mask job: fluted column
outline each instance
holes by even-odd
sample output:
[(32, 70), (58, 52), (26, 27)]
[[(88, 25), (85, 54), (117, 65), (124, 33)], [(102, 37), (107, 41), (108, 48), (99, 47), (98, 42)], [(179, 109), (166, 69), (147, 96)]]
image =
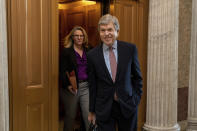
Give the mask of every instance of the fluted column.
[(8, 71), (7, 54), (7, 34), (6, 29), (7, 31), (6, 20), (6, 3), (5, 5), (6, 0), (0, 0), (0, 131), (9, 131), (9, 111), (8, 104), (9, 106), (8, 93)]
[(181, 129), (177, 123), (177, 93), (178, 71), (178, 20), (179, 4), (179, 0), (149, 0), (149, 22), (148, 45), (148, 61), (147, 84), (147, 105), (146, 118), (146, 122), (144, 126), (144, 130), (149, 131), (178, 131)]
[(192, 130), (195, 131), (197, 130), (197, 0), (193, 0), (192, 3), (192, 25), (191, 40), (190, 57), (190, 69), (189, 88), (189, 92), (188, 113), (188, 131)]

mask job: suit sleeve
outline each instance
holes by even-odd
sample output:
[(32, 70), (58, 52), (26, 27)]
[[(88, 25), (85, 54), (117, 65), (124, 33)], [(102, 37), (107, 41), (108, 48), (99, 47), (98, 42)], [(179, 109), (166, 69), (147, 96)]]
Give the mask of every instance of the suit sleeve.
[(135, 105), (138, 105), (140, 102), (141, 97), (142, 93), (142, 88), (143, 84), (142, 81), (142, 77), (140, 69), (140, 66), (138, 58), (138, 54), (136, 46), (134, 46), (133, 51), (133, 60), (131, 68), (131, 79), (133, 87), (133, 89), (132, 96), (135, 102)]
[(91, 59), (89, 53), (87, 57), (88, 59), (88, 74), (89, 90), (89, 111), (91, 112), (95, 112), (95, 108), (96, 96), (96, 84), (97, 86), (96, 82), (96, 78), (95, 74), (96, 74), (94, 65), (92, 60)]
[(71, 85), (69, 80), (66, 74), (66, 73), (69, 69), (70, 63), (69, 62), (69, 58), (67, 53), (64, 49), (62, 53), (60, 56), (60, 66), (59, 71), (60, 73), (59, 74), (61, 83), (62, 83), (63, 88), (65, 88), (69, 85)]

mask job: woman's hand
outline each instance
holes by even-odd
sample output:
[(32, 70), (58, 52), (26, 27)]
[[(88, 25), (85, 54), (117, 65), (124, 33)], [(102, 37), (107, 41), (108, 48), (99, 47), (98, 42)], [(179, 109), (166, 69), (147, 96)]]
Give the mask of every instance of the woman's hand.
[(70, 86), (68, 86), (68, 90), (74, 95), (77, 95), (77, 89), (73, 88), (70, 84)]
[(96, 117), (95, 113), (91, 112), (89, 112), (88, 117), (88, 121), (94, 125), (95, 125)]

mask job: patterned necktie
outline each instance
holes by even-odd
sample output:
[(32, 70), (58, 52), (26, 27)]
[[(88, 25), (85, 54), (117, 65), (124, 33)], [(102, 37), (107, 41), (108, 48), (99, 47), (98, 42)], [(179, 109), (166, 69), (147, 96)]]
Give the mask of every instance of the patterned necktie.
[(115, 82), (116, 74), (117, 69), (117, 65), (115, 55), (113, 51), (113, 47), (109, 47), (109, 55), (110, 65), (111, 69), (112, 77), (113, 82)]

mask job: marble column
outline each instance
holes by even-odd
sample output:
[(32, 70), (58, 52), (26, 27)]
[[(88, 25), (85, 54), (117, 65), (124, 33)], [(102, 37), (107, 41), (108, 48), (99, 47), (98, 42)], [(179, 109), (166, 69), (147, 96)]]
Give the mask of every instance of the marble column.
[(191, 40), (190, 57), (190, 67), (189, 84), (189, 92), (188, 113), (188, 126), (187, 130), (190, 131), (196, 131), (197, 129), (197, 0), (193, 0), (192, 3), (192, 25), (191, 30), (192, 28), (191, 35)]
[(0, 0), (0, 131), (9, 131), (9, 110), (8, 89), (8, 67), (7, 42), (7, 34), (6, 17), (6, 0)]
[(177, 123), (177, 99), (178, 67), (178, 24), (179, 0), (149, 0), (149, 25), (148, 40), (148, 61), (147, 84), (147, 100), (146, 121), (143, 129), (147, 131), (178, 131), (181, 129)]

